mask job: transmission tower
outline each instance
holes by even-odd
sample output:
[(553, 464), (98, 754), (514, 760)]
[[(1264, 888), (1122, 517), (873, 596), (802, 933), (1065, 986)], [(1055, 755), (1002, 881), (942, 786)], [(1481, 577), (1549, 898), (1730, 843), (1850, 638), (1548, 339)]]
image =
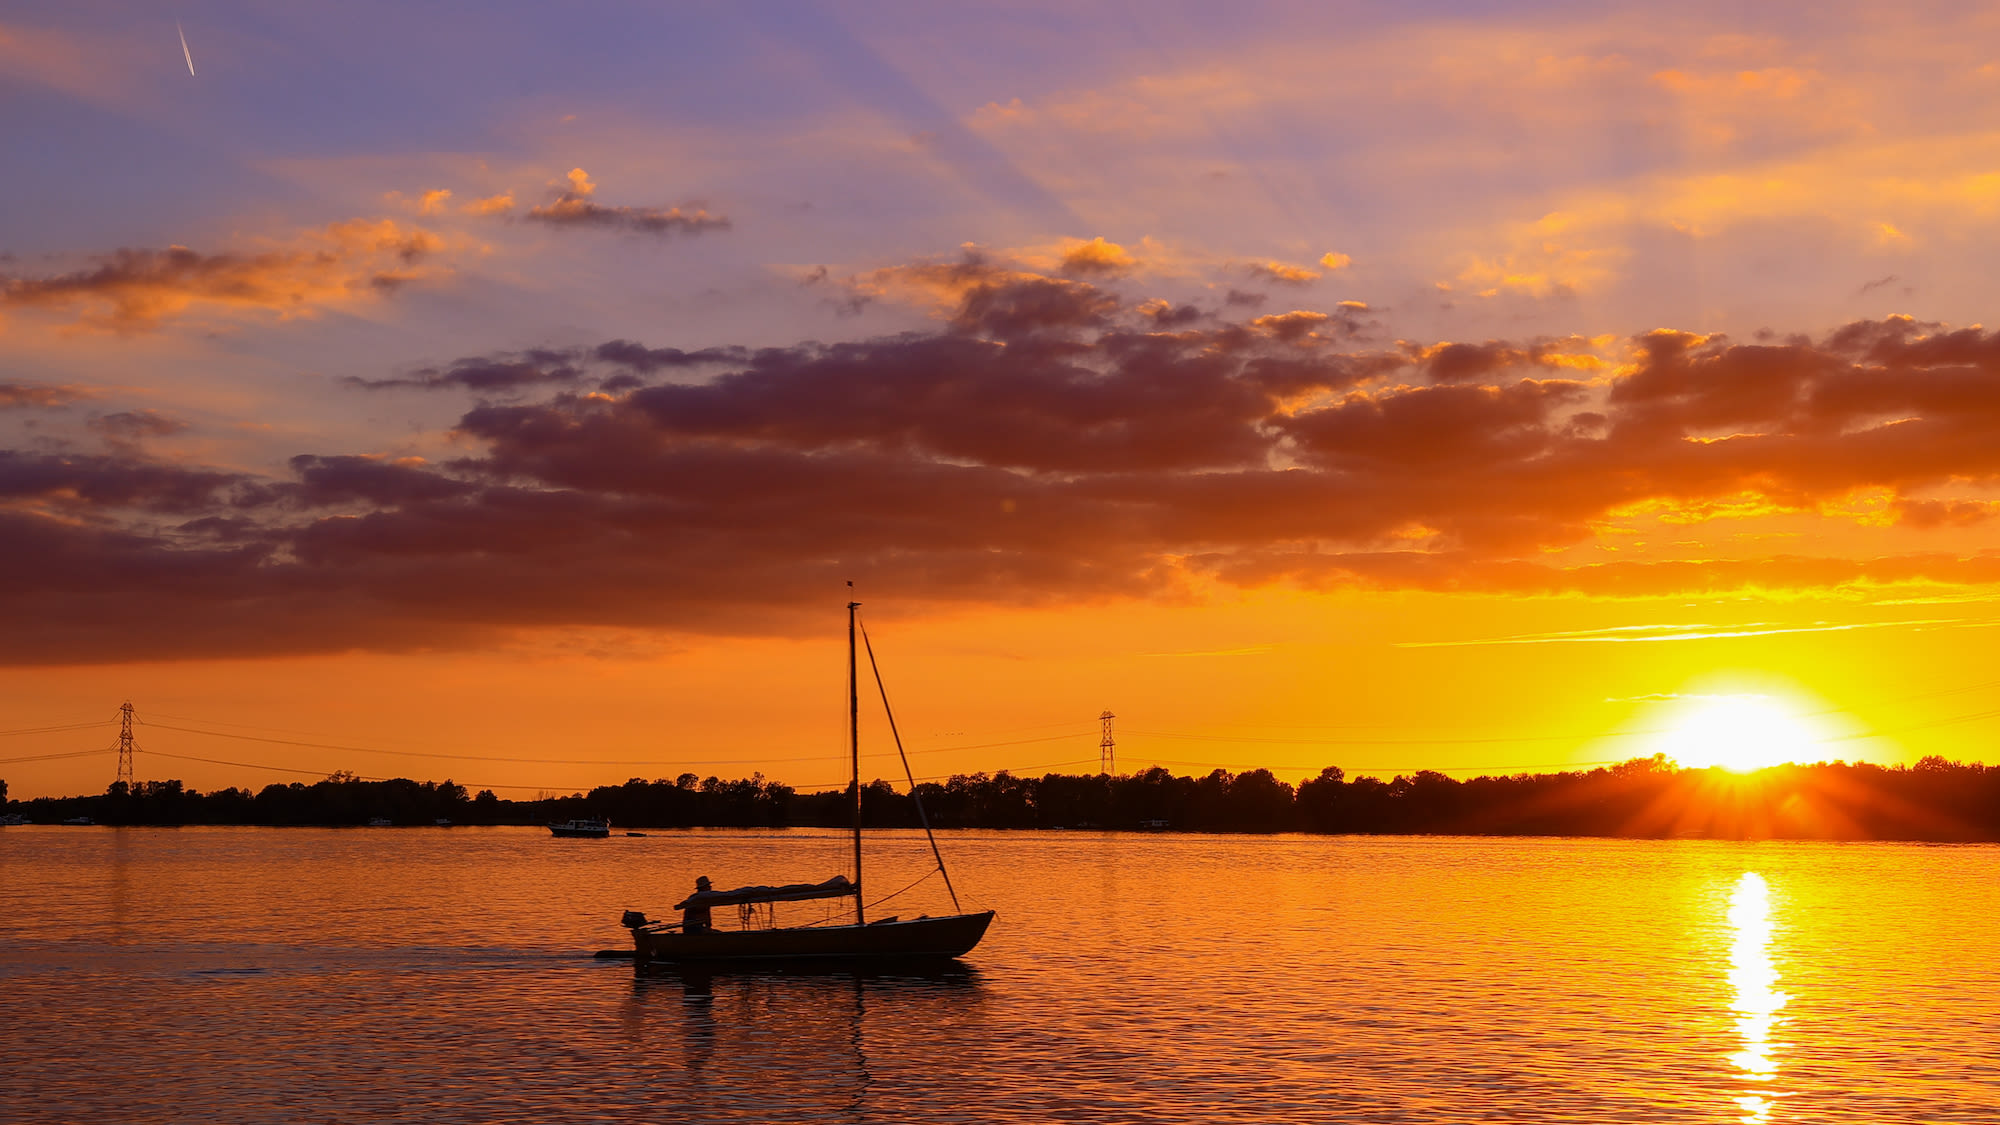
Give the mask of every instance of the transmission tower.
[(134, 737), (133, 733), (134, 707), (128, 700), (121, 708), (121, 729), (118, 746), (117, 781), (123, 784), (128, 795), (133, 792), (135, 785), (134, 760)]
[(1113, 726), (1114, 714), (1106, 709), (1099, 717), (1102, 724), (1102, 736), (1100, 744), (1100, 773), (1107, 775), (1115, 774)]

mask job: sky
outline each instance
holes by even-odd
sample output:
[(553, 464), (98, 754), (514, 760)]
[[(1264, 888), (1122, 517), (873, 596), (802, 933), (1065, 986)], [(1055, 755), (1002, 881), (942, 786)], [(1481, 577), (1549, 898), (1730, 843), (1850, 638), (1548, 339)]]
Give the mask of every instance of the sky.
[[(2000, 716), (1988, 654), (2000, 619), (2000, 337), (1982, 327), (2000, 235), (2000, 14), (1983, 5), (1254, 4), (256, 5), (0, 5), (0, 532), (0, 772), (14, 797), (102, 790), (121, 702), (138, 713), (139, 777), (255, 787), (330, 773), (452, 779), (517, 797), (684, 772), (844, 785), (847, 602), (853, 581), (916, 773), (1095, 771), (1105, 710), (1113, 711), (1118, 769), (1493, 773), (1572, 768), (1661, 752), (1695, 765), (1729, 742), (1738, 761), (1978, 759)], [(900, 775), (885, 725), (868, 717), (864, 774)]]

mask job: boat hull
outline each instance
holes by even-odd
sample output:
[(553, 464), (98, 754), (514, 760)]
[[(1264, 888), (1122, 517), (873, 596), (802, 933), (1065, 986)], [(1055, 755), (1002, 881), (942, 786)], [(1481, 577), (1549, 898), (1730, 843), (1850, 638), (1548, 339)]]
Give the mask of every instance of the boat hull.
[(943, 961), (962, 956), (979, 943), (995, 915), (991, 911), (940, 917), (885, 921), (863, 926), (847, 925), (690, 933), (633, 929), (636, 957), (640, 962), (715, 963), (857, 962), (878, 965)]

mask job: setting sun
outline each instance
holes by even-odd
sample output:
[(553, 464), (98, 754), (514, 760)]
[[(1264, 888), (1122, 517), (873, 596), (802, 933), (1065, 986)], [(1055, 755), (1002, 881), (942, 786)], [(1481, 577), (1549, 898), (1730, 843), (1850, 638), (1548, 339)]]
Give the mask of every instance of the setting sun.
[(1761, 694), (1695, 696), (1675, 718), (1663, 744), (1663, 752), (1683, 766), (1698, 768), (1718, 766), (1737, 772), (1748, 772), (1787, 762), (1815, 760), (1821, 742), (1820, 734), (1779, 701)]

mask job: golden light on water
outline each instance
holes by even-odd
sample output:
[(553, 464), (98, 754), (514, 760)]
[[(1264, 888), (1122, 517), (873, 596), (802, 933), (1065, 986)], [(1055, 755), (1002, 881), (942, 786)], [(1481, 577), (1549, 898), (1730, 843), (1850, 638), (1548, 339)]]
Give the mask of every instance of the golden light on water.
[(1701, 696), (1691, 699), (1671, 718), (1671, 729), (1661, 744), (1662, 751), (1679, 764), (1692, 768), (1718, 766), (1737, 772), (1749, 772), (1785, 762), (1811, 762), (1820, 757), (1822, 733), (1787, 704), (1762, 694)]
[(1752, 1125), (1768, 1122), (1776, 1103), (1769, 1086), (1779, 1070), (1773, 1032), (1784, 1021), (1780, 1014), (1790, 997), (1775, 988), (1779, 978), (1769, 954), (1774, 934), (1768, 885), (1761, 875), (1748, 871), (1740, 877), (1730, 896), (1727, 918), (1733, 934), (1728, 978), (1735, 991), (1731, 1003), (1741, 1047), (1728, 1058), (1740, 1070), (1743, 1081), (1754, 1084), (1735, 1099), (1743, 1111), (1742, 1122)]

